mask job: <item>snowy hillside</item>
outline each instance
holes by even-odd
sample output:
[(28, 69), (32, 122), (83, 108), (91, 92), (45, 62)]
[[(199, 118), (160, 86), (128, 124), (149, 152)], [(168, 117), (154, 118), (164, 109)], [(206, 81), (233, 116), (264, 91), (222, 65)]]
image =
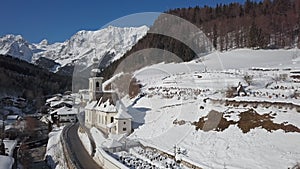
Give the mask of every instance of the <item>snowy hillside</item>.
[(59, 63), (63, 66), (69, 63), (80, 61), (89, 65), (92, 63), (92, 59), (96, 56), (100, 59), (109, 54), (113, 55), (113, 60), (120, 58), (124, 53), (128, 50), (141, 38), (147, 33), (148, 27), (145, 26), (139, 27), (122, 28), (110, 26), (101, 30), (93, 31), (79, 31), (68, 40), (62, 43), (57, 43), (49, 45), (45, 40), (39, 44), (35, 44), (37, 51), (34, 55), (33, 60), (35, 60), (40, 57), (45, 57), (54, 60)]
[[(174, 155), (174, 146), (186, 152), (180, 157), (185, 161), (196, 165), (202, 168), (271, 168), (290, 168), (300, 162), (300, 149), (298, 145), (300, 140), (300, 91), (300, 50), (296, 49), (286, 50), (260, 50), (240, 49), (222, 53), (212, 53), (204, 58), (185, 63), (157, 64), (135, 72), (135, 77), (143, 83), (142, 92), (146, 95), (131, 101), (131, 107), (128, 100), (123, 101), (128, 104), (130, 113), (133, 117), (134, 131), (129, 138), (140, 140), (143, 144), (169, 153)], [(241, 82), (247, 94), (237, 95), (237, 85)], [(244, 77), (251, 77), (250, 80)]]
[(25, 40), (23, 38), (21, 35), (16, 35), (18, 36), (12, 35), (7, 35), (3, 37), (0, 37), (0, 54), (5, 55), (10, 55), (19, 58), (28, 62), (31, 62), (33, 54), (33, 52), (31, 49), (31, 44)]
[(110, 26), (109, 27), (95, 31), (87, 31), (83, 30), (78, 32), (69, 39), (64, 42), (60, 43), (48, 44), (47, 40), (43, 40), (38, 44), (31, 44), (25, 40), (20, 35), (16, 36), (12, 35), (8, 35), (0, 38), (0, 54), (8, 54), (15, 57), (25, 60), (29, 62), (34, 62), (42, 57), (53, 60), (61, 65), (62, 67), (70, 63), (80, 62), (86, 65), (91, 65), (92, 61), (95, 56), (100, 60), (105, 57), (106, 63), (118, 59), (128, 50), (135, 44), (139, 41), (138, 40), (144, 36), (148, 30), (148, 26), (134, 27), (127, 27), (123, 28)]

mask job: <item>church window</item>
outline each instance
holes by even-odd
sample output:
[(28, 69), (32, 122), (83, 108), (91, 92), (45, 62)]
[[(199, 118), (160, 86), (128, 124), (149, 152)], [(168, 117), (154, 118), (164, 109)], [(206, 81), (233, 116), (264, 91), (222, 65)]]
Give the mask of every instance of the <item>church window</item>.
[(111, 123), (113, 123), (114, 119), (115, 118), (111, 117)]

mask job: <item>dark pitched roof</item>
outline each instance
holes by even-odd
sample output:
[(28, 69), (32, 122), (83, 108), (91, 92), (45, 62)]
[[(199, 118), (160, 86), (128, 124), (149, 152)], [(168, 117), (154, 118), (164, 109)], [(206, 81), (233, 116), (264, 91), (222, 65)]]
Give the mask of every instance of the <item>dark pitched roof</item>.
[(112, 105), (116, 106), (116, 102), (119, 100), (118, 96), (115, 92), (111, 91), (104, 91), (100, 93), (99, 94), (98, 98), (100, 99), (97, 99), (98, 105), (100, 101), (100, 104), (104, 103), (108, 100), (110, 101), (108, 102)]

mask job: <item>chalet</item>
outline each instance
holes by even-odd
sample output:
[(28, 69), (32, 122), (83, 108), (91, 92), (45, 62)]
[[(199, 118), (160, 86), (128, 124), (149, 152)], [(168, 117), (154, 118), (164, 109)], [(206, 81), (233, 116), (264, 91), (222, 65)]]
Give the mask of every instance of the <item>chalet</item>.
[(70, 108), (65, 106), (63, 107), (62, 107), (50, 112), (51, 118), (53, 122), (62, 123), (60, 124), (65, 123), (63, 124), (68, 123), (72, 123), (77, 121), (77, 109), (73, 108)]
[(73, 106), (73, 102), (72, 101), (68, 101), (60, 100), (59, 101), (55, 101), (51, 102), (50, 107), (53, 109), (55, 109), (63, 107), (67, 107), (71, 108)]

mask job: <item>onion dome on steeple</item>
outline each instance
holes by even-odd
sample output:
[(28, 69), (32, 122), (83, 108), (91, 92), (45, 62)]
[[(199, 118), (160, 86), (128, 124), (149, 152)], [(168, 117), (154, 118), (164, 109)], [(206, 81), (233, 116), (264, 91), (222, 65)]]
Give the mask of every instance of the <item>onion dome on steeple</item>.
[(101, 70), (99, 68), (99, 62), (97, 58), (93, 58), (93, 63), (91, 73), (91, 77), (100, 77)]

